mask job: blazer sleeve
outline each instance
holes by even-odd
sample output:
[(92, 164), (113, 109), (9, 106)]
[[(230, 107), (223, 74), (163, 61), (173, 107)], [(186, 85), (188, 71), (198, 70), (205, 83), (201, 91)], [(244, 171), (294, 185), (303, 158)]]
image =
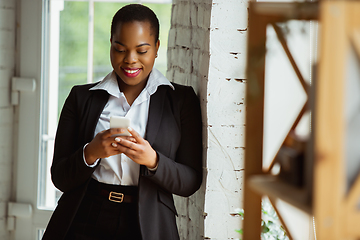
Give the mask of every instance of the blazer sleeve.
[(80, 144), (79, 135), (80, 123), (80, 116), (81, 112), (78, 107), (78, 98), (77, 87), (73, 87), (63, 106), (59, 121), (55, 139), (54, 154), (51, 169), (51, 174), (52, 180), (56, 188), (63, 192), (71, 190), (85, 183), (91, 176), (95, 168), (86, 166), (83, 159), (83, 149), (84, 145)]
[(186, 197), (191, 195), (199, 189), (202, 181), (202, 154), (203, 150), (202, 145), (202, 127), (201, 112), (199, 100), (194, 91), (191, 87), (185, 87), (185, 94), (181, 94), (183, 98), (182, 104), (180, 108), (180, 128), (181, 136), (180, 143), (177, 150), (175, 159), (171, 159), (158, 151), (159, 162), (157, 170), (153, 174), (148, 170), (146, 170), (144, 175), (149, 178), (159, 186), (170, 193)]

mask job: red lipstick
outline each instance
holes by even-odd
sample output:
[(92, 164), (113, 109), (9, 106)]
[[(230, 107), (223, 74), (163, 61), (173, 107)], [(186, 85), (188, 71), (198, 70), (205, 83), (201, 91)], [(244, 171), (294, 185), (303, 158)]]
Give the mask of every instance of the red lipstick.
[(140, 74), (141, 70), (141, 68), (122, 68), (122, 70), (125, 76), (128, 77), (132, 78), (138, 76)]

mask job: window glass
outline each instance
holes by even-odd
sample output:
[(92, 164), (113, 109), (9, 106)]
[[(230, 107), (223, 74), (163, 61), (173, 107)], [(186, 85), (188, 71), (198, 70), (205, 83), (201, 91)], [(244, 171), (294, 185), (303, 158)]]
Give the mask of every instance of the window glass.
[(88, 39), (88, 17), (89, 2), (65, 1), (63, 10), (60, 13), (60, 23), (59, 30), (60, 34), (59, 51), (59, 76), (58, 80), (59, 84), (58, 106), (59, 114), (70, 89), (73, 85), (86, 83), (87, 79)]

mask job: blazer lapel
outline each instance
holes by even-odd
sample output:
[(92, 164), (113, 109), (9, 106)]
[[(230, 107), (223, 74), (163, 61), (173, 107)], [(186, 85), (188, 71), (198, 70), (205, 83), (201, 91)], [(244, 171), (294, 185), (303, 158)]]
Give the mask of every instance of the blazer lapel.
[(158, 132), (159, 126), (160, 126), (163, 112), (164, 105), (164, 101), (166, 94), (166, 87), (163, 87), (159, 86), (156, 92), (151, 96), (150, 101), (148, 120), (145, 137), (150, 144), (151, 145), (153, 145), (155, 139)]
[(91, 102), (89, 108), (88, 106), (88, 111), (89, 111), (87, 115), (85, 131), (84, 135), (87, 142), (91, 141), (94, 137), (94, 134), (97, 123), (100, 116), (108, 100), (109, 96), (109, 95), (106, 91), (100, 90), (93, 90)]

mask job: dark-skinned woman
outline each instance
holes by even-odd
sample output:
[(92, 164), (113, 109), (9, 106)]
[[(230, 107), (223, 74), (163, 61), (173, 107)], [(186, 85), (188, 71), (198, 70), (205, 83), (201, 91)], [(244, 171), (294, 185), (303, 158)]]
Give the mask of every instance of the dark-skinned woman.
[[(159, 22), (153, 11), (141, 4), (131, 4), (122, 8), (114, 15), (111, 26), (110, 49), (110, 57), (113, 70), (101, 82), (73, 87), (63, 106), (56, 136), (54, 154), (51, 170), (53, 184), (63, 193), (43, 236), (44, 240), (80, 239), (85, 240), (174, 240), (179, 238), (176, 222), (176, 213), (172, 194), (186, 197), (190, 196), (200, 187), (202, 178), (202, 125), (199, 101), (192, 88), (172, 83), (153, 67), (159, 46)], [(110, 128), (110, 119), (113, 115), (132, 119), (129, 129)], [(117, 136), (128, 131), (132, 136)]]

